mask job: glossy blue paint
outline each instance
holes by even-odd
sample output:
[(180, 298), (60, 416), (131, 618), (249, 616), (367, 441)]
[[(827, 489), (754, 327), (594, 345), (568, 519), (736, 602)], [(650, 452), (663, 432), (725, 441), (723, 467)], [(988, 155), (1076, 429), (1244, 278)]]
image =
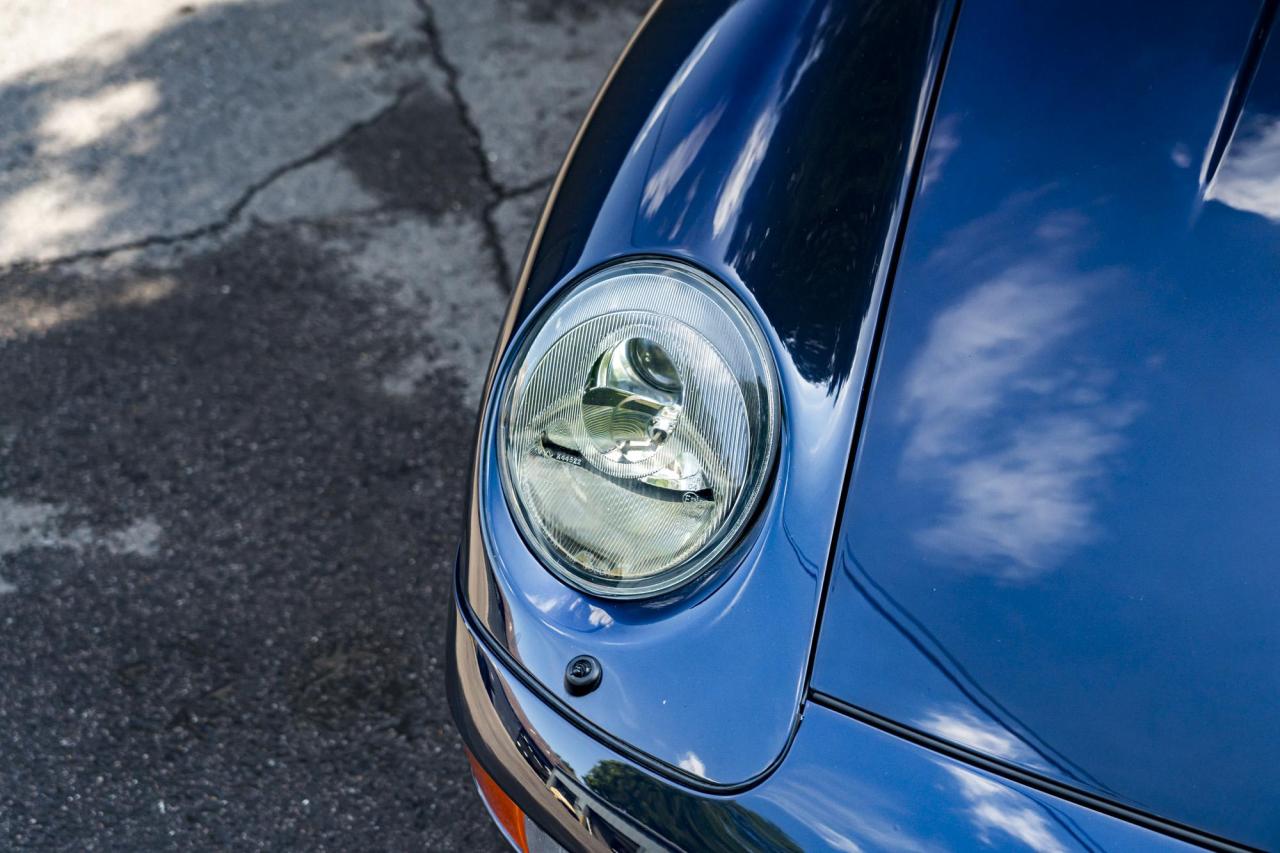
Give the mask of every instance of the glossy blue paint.
[[(623, 257), (660, 254), (698, 265), (728, 285), (765, 329), (781, 377), (785, 425), (774, 484), (750, 533), (718, 570), (667, 598), (621, 603), (586, 596), (560, 583), (531, 556), (508, 513), (492, 462), (492, 410), (484, 418), (473, 523), (458, 575), (461, 613), (450, 670), (454, 711), (468, 745), (525, 807), (579, 847), (619, 839), (700, 847), (869, 848), (1153, 849), (1174, 842), (1082, 807), (1082, 802), (1178, 833), (1177, 823), (1248, 844), (1280, 847), (1280, 741), (1271, 731), (1280, 701), (1280, 593), (1274, 565), (1280, 549), (1280, 398), (1273, 392), (1279, 359), (1280, 46), (1263, 53), (1249, 89), (1237, 80), (1259, 14), (1257, 1), (1161, 4), (1159, 14), (1088, 0), (1026, 4), (966, 0), (888, 305), (867, 411), (858, 413), (914, 160), (953, 8), (948, 2), (717, 0), (659, 7), (614, 79), (561, 182), (512, 315), (521, 328), (587, 272)], [(593, 694), (571, 698), (561, 682), (565, 662), (583, 652), (599, 658), (606, 676)], [(861, 435), (842, 517), (843, 480), (859, 415)], [(495, 397), (512, 366), (500, 358)], [(806, 673), (821, 609), (811, 685)]]
[[(664, 764), (668, 773), (702, 787), (735, 787), (753, 782), (779, 761), (798, 721), (824, 573), (833, 534), (875, 316), (928, 95), (951, 18), (951, 3), (922, 0), (890, 4), (860, 0), (728, 0), (658, 7), (614, 78), (565, 173), (517, 306), (517, 322), (525, 323), (584, 273), (616, 258), (652, 254), (680, 258), (705, 268), (734, 291), (763, 327), (776, 359), (784, 400), (783, 436), (774, 483), (750, 535), (700, 583), (661, 600), (612, 602), (570, 589), (539, 564), (521, 539), (501, 492), (493, 452), (493, 406), (486, 415), (477, 489), (484, 548), (467, 543), (461, 581), (467, 606), (490, 640), (505, 649), (531, 677), (562, 700), (565, 708)], [(599, 658), (605, 675), (598, 689), (583, 697), (569, 697), (562, 682), (565, 663), (582, 652)], [(512, 365), (499, 365), (496, 398)]]
[(509, 668), (482, 647), (464, 624), (455, 624), (450, 646), (450, 694), (460, 731), (478, 759), (529, 816), (570, 850), (594, 850), (807, 851), (896, 850), (935, 851), (1154, 851), (1190, 849), (1185, 844), (958, 762), (819, 706), (810, 705), (784, 762), (761, 785), (731, 796), (708, 796), (678, 785), (584, 733), (550, 707)]
[(1266, 50), (1220, 165), (1205, 164), (1260, 7), (1255, 2), (1161, 4), (1159, 14), (1088, 0), (1026, 4), (968, 0), (964, 7), (898, 274), (893, 283), (882, 350), (841, 528), (813, 679), (814, 688), (910, 726), (1094, 793), (1248, 844), (1280, 848), (1280, 739), (1275, 732), (1280, 701), (1280, 429), (1280, 45)]

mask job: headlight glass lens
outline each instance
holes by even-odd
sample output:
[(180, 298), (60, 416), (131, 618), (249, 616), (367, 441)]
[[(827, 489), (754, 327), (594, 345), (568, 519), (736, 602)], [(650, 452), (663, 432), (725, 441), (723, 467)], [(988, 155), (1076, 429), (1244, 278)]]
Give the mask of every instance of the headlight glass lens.
[(552, 309), (526, 342), (502, 403), (498, 445), (504, 491), (523, 532), (544, 562), (574, 586), (604, 596), (633, 597), (656, 594), (694, 578), (734, 543), (762, 494), (778, 440), (777, 384), (767, 346), (755, 324), (725, 288), (701, 272), (671, 261), (628, 261), (589, 276)]

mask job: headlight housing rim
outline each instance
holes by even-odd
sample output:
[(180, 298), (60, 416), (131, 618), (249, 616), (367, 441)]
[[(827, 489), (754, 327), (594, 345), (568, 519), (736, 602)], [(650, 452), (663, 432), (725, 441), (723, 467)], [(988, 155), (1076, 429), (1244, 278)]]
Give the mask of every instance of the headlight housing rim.
[[(558, 288), (531, 311), (513, 337), (502, 359), (489, 397), (484, 424), (483, 466), (496, 465), (502, 501), (526, 547), (552, 576), (580, 592), (608, 600), (652, 599), (704, 584), (695, 584), (736, 550), (765, 502), (775, 475), (782, 439), (782, 393), (772, 348), (761, 325), (744, 300), (730, 286), (686, 259), (660, 255), (634, 255), (616, 258), (585, 271)], [(712, 535), (684, 560), (639, 581), (603, 581), (565, 559), (551, 546), (526, 507), (514, 482), (508, 458), (507, 438), (514, 396), (521, 381), (541, 364), (531, 360), (531, 348), (569, 302), (594, 287), (619, 278), (650, 272), (668, 276), (681, 285), (692, 285), (734, 323), (753, 359), (763, 417), (758, 443), (763, 448), (748, 475), (740, 494)], [(540, 348), (542, 358), (566, 333), (563, 328)], [(483, 503), (491, 512), (499, 495), (482, 495)], [(487, 489), (487, 478), (481, 478), (483, 492)], [(484, 511), (481, 524), (490, 523)]]

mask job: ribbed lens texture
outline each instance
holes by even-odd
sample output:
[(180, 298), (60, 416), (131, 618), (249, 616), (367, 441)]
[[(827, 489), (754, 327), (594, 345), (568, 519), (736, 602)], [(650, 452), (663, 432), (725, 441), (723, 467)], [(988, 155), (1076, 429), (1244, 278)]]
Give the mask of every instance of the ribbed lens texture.
[(600, 594), (632, 596), (656, 593), (695, 575), (729, 545), (760, 495), (776, 441), (774, 380), (760, 335), (730, 297), (701, 274), (673, 264), (647, 261), (624, 264), (591, 277), (559, 305), (526, 346), (520, 370), (514, 375), (503, 412), (501, 443), (504, 486), (523, 529), (549, 562), (576, 583)]

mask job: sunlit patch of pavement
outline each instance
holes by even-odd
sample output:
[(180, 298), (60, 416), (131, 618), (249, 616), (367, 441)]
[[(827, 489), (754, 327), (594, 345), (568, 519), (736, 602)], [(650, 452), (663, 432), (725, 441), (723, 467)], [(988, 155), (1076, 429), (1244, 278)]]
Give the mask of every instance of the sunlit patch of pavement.
[[(4, 558), (29, 548), (60, 548), (80, 552), (94, 548), (100, 548), (112, 555), (130, 554), (147, 557), (155, 555), (162, 528), (152, 519), (144, 518), (116, 530), (98, 530), (87, 524), (65, 525), (66, 508), (52, 504), (17, 501), (0, 496), (0, 568)], [(0, 576), (0, 594), (16, 592), (19, 587)]]
[(372, 0), (355, 5), (341, 0), (281, 0), (189, 3), (184, 0), (125, 0), (121, 3), (30, 4), (29, 0), (6, 0), (0, 14), (17, 31), (0, 63), (0, 185), (0, 264), (53, 258), (155, 238), (181, 235), (222, 223), (249, 188), (283, 164), (307, 158), (320, 145), (359, 121), (373, 118), (405, 90), (440, 78), (426, 51), (420, 12), (407, 0)]

